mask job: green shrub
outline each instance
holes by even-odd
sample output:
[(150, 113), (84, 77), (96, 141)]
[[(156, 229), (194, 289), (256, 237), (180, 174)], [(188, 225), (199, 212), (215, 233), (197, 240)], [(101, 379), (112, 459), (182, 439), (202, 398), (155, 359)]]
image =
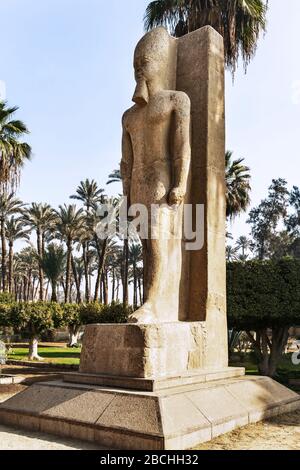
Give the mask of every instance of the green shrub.
[(300, 324), (300, 261), (292, 259), (280, 259), (282, 260), (258, 261), (252, 261), (244, 263), (229, 263), (227, 269), (227, 283), (228, 319), (229, 327), (239, 331), (246, 331), (255, 353), (258, 363), (259, 372), (263, 375), (276, 376), (277, 368), (288, 339), (290, 327)]
[(227, 269), (227, 283), (228, 317), (229, 327), (241, 330), (254, 330), (260, 328), (267, 328), (296, 325), (300, 324), (300, 260), (283, 259), (278, 261), (254, 261), (243, 263), (229, 263)]
[(120, 303), (116, 302), (113, 302), (109, 305), (105, 305), (97, 303), (84, 304), (80, 306), (80, 316), (82, 324), (98, 324), (109, 323), (127, 323), (128, 317), (133, 311), (132, 307), (127, 307)]
[(9, 304), (14, 302), (14, 300), (15, 300), (13, 295), (7, 292), (1, 292), (0, 295), (0, 304)]
[(115, 323), (119, 324), (123, 323), (127, 323), (129, 315), (133, 313), (133, 311), (132, 307), (128, 306), (127, 307), (120, 303), (116, 302), (113, 302), (109, 305), (107, 305), (103, 307), (101, 315), (101, 323)]
[(101, 323), (101, 314), (103, 307), (103, 305), (99, 303), (95, 302), (96, 303), (82, 304), (80, 305), (79, 314), (81, 323), (85, 325), (88, 324), (94, 324)]
[(69, 327), (71, 326), (76, 327), (82, 325), (82, 323), (80, 315), (80, 306), (77, 304), (62, 304), (61, 309), (62, 307), (62, 320), (64, 325)]
[(4, 303), (0, 303), (0, 327), (7, 327), (11, 326), (10, 323), (10, 316), (11, 304)]
[(54, 328), (53, 311), (49, 304), (44, 302), (30, 303), (23, 302), (21, 303), (15, 303), (11, 305), (9, 317), (10, 317), (10, 323), (14, 328), (24, 330), (30, 337), (38, 337), (42, 334)]

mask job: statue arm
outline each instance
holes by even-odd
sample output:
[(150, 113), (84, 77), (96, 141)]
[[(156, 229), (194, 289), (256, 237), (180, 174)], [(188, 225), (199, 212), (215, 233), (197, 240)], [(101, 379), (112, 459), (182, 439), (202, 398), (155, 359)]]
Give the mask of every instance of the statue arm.
[(173, 172), (174, 176), (173, 187), (169, 196), (169, 204), (180, 204), (184, 199), (186, 193), (188, 176), (191, 160), (190, 130), (191, 112), (190, 98), (183, 92), (181, 93), (177, 93), (174, 99), (175, 103), (174, 110), (174, 117), (175, 121), (174, 130), (175, 133), (174, 138), (173, 165)]
[(131, 140), (130, 136), (123, 123), (122, 151), (121, 170), (121, 174), (123, 185), (123, 192), (124, 196), (130, 197), (130, 191), (131, 179), (133, 163), (133, 152)]

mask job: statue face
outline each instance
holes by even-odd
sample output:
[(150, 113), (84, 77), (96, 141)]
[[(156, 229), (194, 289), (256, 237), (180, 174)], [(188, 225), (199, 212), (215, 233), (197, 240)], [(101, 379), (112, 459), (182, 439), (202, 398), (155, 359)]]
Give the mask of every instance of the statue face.
[(137, 46), (134, 57), (134, 61), (135, 77), (137, 84), (136, 90), (133, 99), (133, 101), (140, 105), (144, 105), (148, 103), (149, 99), (148, 83), (155, 81), (164, 81), (160, 79), (165, 76), (165, 70), (167, 69), (169, 56), (170, 38), (167, 32), (164, 28), (157, 28), (144, 36)]
[(160, 72), (162, 67), (158, 60), (153, 57), (149, 54), (145, 53), (141, 50), (136, 53), (134, 61), (135, 77), (137, 82), (140, 80), (144, 80), (147, 82), (156, 79)]

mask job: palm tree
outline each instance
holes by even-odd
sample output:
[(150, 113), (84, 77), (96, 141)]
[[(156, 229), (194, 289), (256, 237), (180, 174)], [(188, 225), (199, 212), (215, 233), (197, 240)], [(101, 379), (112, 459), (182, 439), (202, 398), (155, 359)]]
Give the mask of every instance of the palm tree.
[[(121, 271), (122, 275), (121, 276), (123, 291), (123, 304), (126, 305), (128, 304), (128, 289), (129, 267), (129, 240), (125, 235), (123, 245), (123, 254), (121, 260)], [(123, 181), (122, 180), (120, 168), (112, 172), (109, 176), (109, 180), (108, 180), (107, 184), (110, 184)]]
[(8, 282), (9, 292), (12, 293), (13, 281), (13, 250), (14, 242), (18, 240), (29, 240), (31, 229), (24, 229), (24, 221), (20, 218), (16, 219), (13, 215), (9, 220), (6, 221), (6, 225), (5, 229), (9, 247), (8, 266)]
[(76, 195), (71, 195), (70, 198), (73, 199), (78, 200), (82, 202), (86, 208), (88, 213), (92, 205), (100, 202), (103, 196), (104, 190), (98, 187), (97, 182), (93, 180), (86, 179), (85, 181), (81, 181), (76, 191)]
[(142, 249), (141, 245), (136, 243), (133, 243), (129, 245), (129, 265), (132, 266), (133, 291), (133, 305), (134, 309), (136, 309), (138, 305), (138, 270), (139, 264), (142, 260)]
[(23, 204), (19, 199), (15, 197), (13, 192), (9, 194), (5, 193), (0, 194), (0, 215), (1, 237), (1, 263), (2, 285), (2, 290), (6, 292), (7, 286), (7, 259), (6, 236), (6, 222), (8, 217), (21, 211)]
[(55, 222), (55, 214), (53, 210), (49, 204), (36, 203), (32, 203), (30, 207), (25, 209), (23, 212), (23, 219), (26, 225), (35, 230), (36, 232), (37, 251), (39, 259), (39, 300), (43, 301), (44, 297), (44, 280), (43, 271), (40, 260), (42, 260), (45, 249), (45, 241), (46, 233), (50, 230), (52, 230)]
[(247, 166), (243, 165), (244, 159), (240, 159), (232, 161), (232, 157), (233, 153), (231, 151), (227, 151), (225, 156), (226, 166), (226, 184), (227, 192), (226, 197), (227, 205), (226, 216), (231, 219), (232, 219), (240, 213), (246, 211), (250, 204), (250, 193), (251, 189), (250, 182), (251, 176), (249, 173), (250, 170)]
[(122, 180), (121, 173), (120, 169), (115, 169), (108, 177), (109, 179), (106, 184), (109, 185), (115, 183), (121, 182)]
[(245, 236), (241, 236), (237, 239), (236, 246), (239, 249), (237, 250), (241, 250), (240, 260), (242, 261), (246, 261), (248, 257), (247, 252), (247, 250), (251, 248), (252, 244), (250, 239), (249, 239)]
[(77, 237), (79, 232), (83, 229), (84, 222), (83, 213), (83, 209), (77, 209), (75, 205), (71, 205), (67, 206), (66, 204), (63, 206), (59, 206), (59, 210), (55, 211), (57, 216), (57, 220), (56, 227), (58, 233), (58, 237), (66, 243), (67, 249), (66, 277), (65, 284), (65, 300), (66, 304), (69, 301), (70, 295), (71, 267), (72, 267), (72, 246), (74, 241)]
[[(71, 196), (69, 198), (81, 201), (86, 208), (87, 216), (88, 218), (92, 208), (102, 201), (104, 197), (104, 190), (98, 187), (97, 181), (93, 180), (86, 179), (85, 181), (81, 181), (79, 186), (77, 187), (76, 194)], [(90, 274), (89, 251), (89, 244), (91, 239), (91, 235), (86, 231), (81, 241), (83, 252), (83, 257), (85, 272), (85, 294), (86, 302), (90, 302), (90, 285), (89, 278)]]
[(238, 249), (237, 247), (233, 247), (230, 245), (229, 244), (226, 248), (226, 258), (228, 262), (238, 261)]
[(37, 289), (35, 287), (35, 281), (38, 280), (38, 258), (36, 250), (30, 246), (23, 249), (18, 253), (14, 257), (14, 265), (13, 269), (14, 275), (14, 288), (16, 300), (20, 300), (26, 301), (30, 300), (34, 301), (36, 298)]
[(65, 268), (65, 261), (66, 257), (65, 252), (62, 246), (58, 246), (55, 242), (48, 245), (48, 246), (41, 260), (41, 265), (45, 274), (49, 280), (51, 284), (52, 292), (51, 298), (51, 302), (57, 302), (57, 287), (59, 279), (64, 272)]
[(158, 26), (166, 26), (174, 36), (180, 37), (197, 29), (204, 26), (210, 25), (224, 37), (225, 53), (225, 60), (228, 67), (234, 74), (239, 57), (242, 56), (245, 69), (255, 54), (259, 37), (261, 33), (266, 31), (266, 16), (268, 8), (268, 2), (261, 0), (156, 0), (149, 3), (144, 16), (145, 29), (148, 31)]
[(0, 101), (0, 190), (7, 192), (8, 186), (14, 191), (18, 183), (20, 170), (23, 166), (26, 160), (31, 159), (31, 148), (26, 142), (20, 142), (20, 140), (24, 135), (29, 133), (28, 129), (22, 121), (14, 119), (14, 115), (18, 109), (18, 107), (8, 107), (6, 102)]

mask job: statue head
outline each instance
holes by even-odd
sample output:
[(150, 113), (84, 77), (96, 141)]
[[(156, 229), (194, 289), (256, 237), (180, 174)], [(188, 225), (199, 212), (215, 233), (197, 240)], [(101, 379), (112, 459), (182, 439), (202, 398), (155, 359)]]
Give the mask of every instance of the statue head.
[(162, 27), (159, 27), (146, 34), (139, 42), (135, 50), (134, 59), (135, 79), (136, 77), (137, 86), (133, 97), (133, 101), (140, 105), (144, 105), (148, 103), (149, 97), (149, 83), (156, 81), (161, 83), (162, 87), (163, 87), (166, 77), (169, 63), (170, 47), (171, 39), (166, 29)]

